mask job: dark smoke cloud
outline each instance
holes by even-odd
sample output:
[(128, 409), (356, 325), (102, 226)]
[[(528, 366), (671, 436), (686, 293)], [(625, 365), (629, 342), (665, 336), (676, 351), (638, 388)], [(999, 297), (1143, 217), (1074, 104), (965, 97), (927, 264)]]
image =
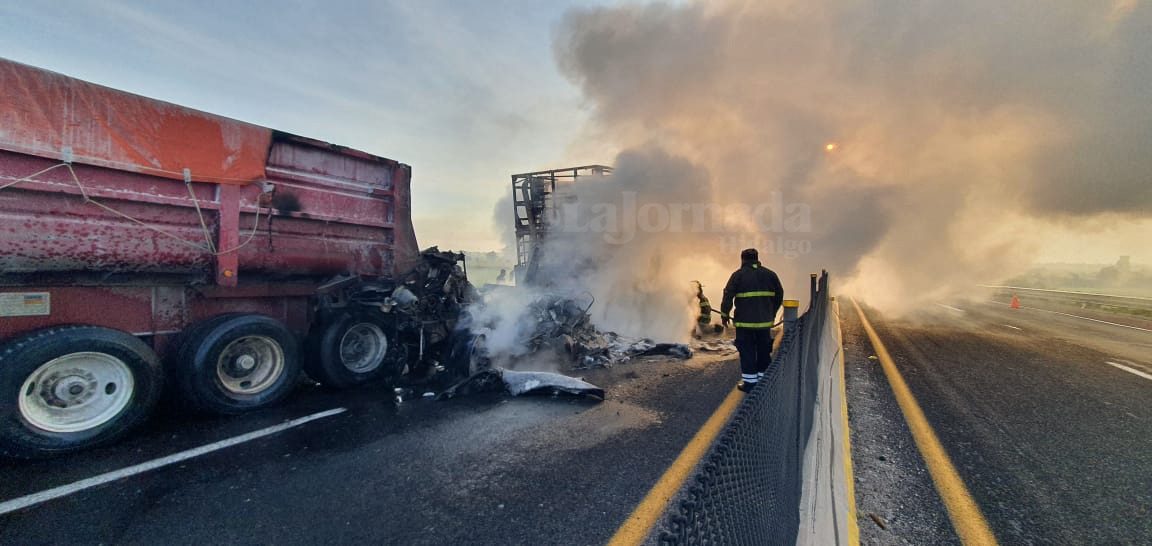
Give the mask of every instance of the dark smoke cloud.
[[(745, 233), (756, 236), (802, 238), (810, 243), (810, 252), (790, 259), (777, 251), (764, 259), (792, 279), (792, 293), (802, 291), (808, 272), (827, 267), (883, 305), (912, 293), (932, 298), (1021, 268), (1054, 223), (1152, 218), (1152, 3), (1129, 0), (1110, 2), (861, 0), (857, 1), (715, 1), (672, 5), (659, 3), (571, 11), (557, 28), (554, 45), (559, 68), (582, 89), (600, 130), (624, 150), (643, 149), (650, 160), (662, 155), (707, 175), (692, 198), (714, 203), (765, 203), (776, 197), (811, 207), (811, 227), (803, 233), (777, 233), (749, 224)], [(692, 236), (690, 249), (679, 234), (644, 239), (668, 257), (690, 252), (692, 265), (719, 285), (733, 264), (730, 232), (725, 240)], [(629, 181), (653, 192), (661, 191), (659, 181)]]

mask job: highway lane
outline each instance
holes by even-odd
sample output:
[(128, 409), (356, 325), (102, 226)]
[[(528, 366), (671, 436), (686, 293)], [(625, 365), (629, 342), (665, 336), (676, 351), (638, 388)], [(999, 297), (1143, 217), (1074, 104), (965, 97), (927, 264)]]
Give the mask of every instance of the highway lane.
[(606, 542), (734, 385), (739, 375), (735, 363), (701, 357), (694, 360), (637, 362), (587, 373), (586, 378), (608, 389), (608, 400), (601, 403), (561, 398), (480, 395), (440, 402), (417, 398), (396, 406), (388, 389), (372, 387), (340, 394), (306, 386), (284, 406), (233, 419), (163, 415), (125, 443), (55, 460), (36, 462), (0, 461), (0, 501), (12, 499), (334, 408), (347, 410), (265, 437), (0, 516), (0, 544), (94, 543), (249, 544), (385, 543), (390, 544), (601, 544)]
[(957, 308), (962, 308), (972, 318), (991, 328), (998, 326), (1010, 330), (1009, 326), (1025, 329), (1077, 345), (1091, 348), (1114, 357), (1139, 363), (1146, 366), (1152, 365), (1152, 319), (1124, 314), (1110, 313), (1093, 309), (1079, 309), (1027, 297), (1021, 298), (1021, 309), (1010, 309), (1010, 296), (1001, 296), (986, 300), (956, 303)]
[[(1148, 369), (1152, 332), (984, 301), (948, 301), (910, 317), (891, 319), (870, 310), (870, 319), (959, 472), (1001, 543), (1148, 543), (1152, 537), (1152, 381), (1108, 364), (1127, 361), (1135, 369)], [(860, 521), (865, 542), (952, 543), (956, 541), (937, 501), (924, 500), (931, 485), (901, 423), (893, 430), (892, 421), (901, 419), (882, 376), (878, 381), (871, 345), (860, 341), (860, 324), (848, 313), (842, 313), (846, 336), (846, 363), (859, 510), (896, 516), (896, 522), (883, 531), (867, 520)], [(874, 415), (887, 416), (878, 423)]]
[(1152, 298), (1139, 296), (1109, 294), (1090, 291), (1076, 291), (1008, 286), (978, 285), (991, 298), (1007, 301), (1015, 294), (1026, 304), (1042, 303), (1046, 305), (1055, 305), (1085, 309), (1091, 309), (1140, 317), (1146, 320), (1152, 320)]

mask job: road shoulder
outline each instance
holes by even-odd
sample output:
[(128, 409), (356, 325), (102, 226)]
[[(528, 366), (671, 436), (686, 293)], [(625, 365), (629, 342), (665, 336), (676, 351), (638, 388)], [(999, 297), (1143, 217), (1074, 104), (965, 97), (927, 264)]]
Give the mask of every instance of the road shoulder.
[(959, 544), (959, 540), (952, 528), (943, 504), (935, 490), (930, 476), (878, 361), (868, 358), (874, 355), (871, 344), (854, 312), (843, 312), (841, 318), (844, 346), (846, 383), (857, 515), (861, 544)]

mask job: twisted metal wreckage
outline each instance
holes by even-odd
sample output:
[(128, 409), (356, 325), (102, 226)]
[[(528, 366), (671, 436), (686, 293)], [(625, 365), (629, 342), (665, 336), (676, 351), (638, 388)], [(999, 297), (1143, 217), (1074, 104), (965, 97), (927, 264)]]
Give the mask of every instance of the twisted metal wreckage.
[[(0, 387), (0, 414), (13, 416), (0, 423), (0, 456), (48, 457), (113, 443), (143, 424), (162, 399), (182, 411), (234, 416), (280, 403), (294, 391), (302, 367), (317, 381), (334, 388), (347, 388), (380, 378), (440, 385), (490, 367), (481, 324), (471, 325), (467, 309), (480, 303), (479, 293), (467, 282), (463, 255), (433, 248), (420, 252), (411, 216), (412, 167), (385, 157), (132, 94), (0, 58), (0, 211), (6, 219), (0, 227)], [(559, 328), (532, 343), (569, 333), (574, 341), (582, 335)]]
[[(440, 393), (441, 399), (483, 391), (503, 390), (513, 395), (536, 393), (563, 393), (603, 398), (604, 390), (574, 377), (542, 371), (516, 371), (494, 366), (486, 341), (496, 319), (482, 319), (487, 301), (507, 296), (516, 287), (488, 286), (483, 295), (467, 279), (465, 254), (430, 248), (420, 253), (421, 263), (395, 284), (379, 281), (366, 282), (354, 277), (337, 278), (320, 289), (322, 313), (360, 318), (359, 324), (379, 324), (394, 346), (382, 348), (390, 355), (378, 373), (398, 383), (415, 384), (464, 378)], [(534, 358), (561, 363), (573, 370), (607, 367), (638, 357), (664, 355), (686, 360), (694, 355), (690, 346), (621, 336), (613, 332), (602, 332), (591, 323), (589, 312), (595, 300), (590, 295), (545, 294), (534, 297), (516, 317), (520, 351), (514, 356), (502, 356), (501, 363), (513, 366), (529, 366)], [(326, 384), (359, 383), (344, 378), (350, 369), (347, 363), (370, 359), (374, 351), (379, 351), (378, 336), (366, 335), (363, 342), (315, 343), (315, 347), (341, 347), (341, 354), (316, 354), (305, 368), (314, 379)], [(332, 329), (327, 333), (347, 335), (356, 332)], [(397, 388), (400, 399), (411, 389)]]

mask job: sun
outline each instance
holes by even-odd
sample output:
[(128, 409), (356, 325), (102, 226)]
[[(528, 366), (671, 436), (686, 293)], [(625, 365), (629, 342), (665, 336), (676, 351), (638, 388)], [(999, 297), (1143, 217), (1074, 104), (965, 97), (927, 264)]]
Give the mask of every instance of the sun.
[(835, 151), (838, 147), (839, 146), (835, 143), (827, 143), (824, 147), (825, 151), (831, 152)]

